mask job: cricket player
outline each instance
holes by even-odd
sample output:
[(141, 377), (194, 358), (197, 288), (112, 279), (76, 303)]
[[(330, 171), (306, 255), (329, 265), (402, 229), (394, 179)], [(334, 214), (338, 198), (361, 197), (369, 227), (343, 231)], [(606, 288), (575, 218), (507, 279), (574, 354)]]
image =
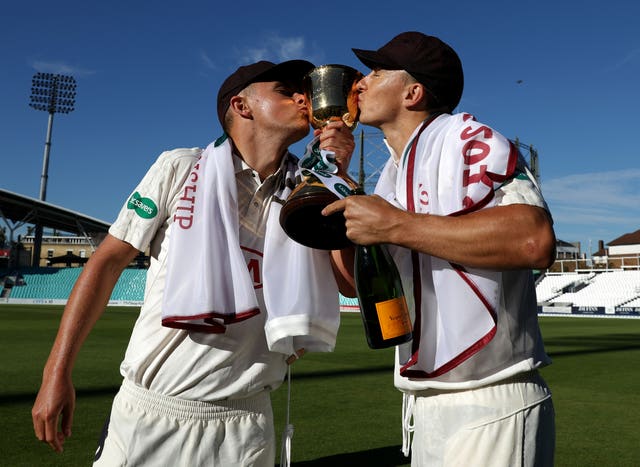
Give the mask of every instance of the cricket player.
[[(57, 451), (62, 451), (65, 438), (70, 437), (75, 401), (72, 369), (83, 342), (103, 312), (121, 272), (139, 252), (150, 248), (151, 263), (147, 276), (145, 297), (120, 369), (123, 379), (95, 456), (95, 466), (273, 466), (275, 458), (274, 433), (270, 392), (281, 385), (291, 356), (298, 356), (301, 350), (332, 351), (339, 322), (338, 291), (353, 297), (352, 249), (330, 252), (306, 248), (289, 239), (279, 225), (278, 216), (282, 204), (300, 176), (296, 158), (287, 149), (309, 133), (309, 113), (305, 96), (301, 92), (301, 79), (314, 65), (300, 59), (277, 64), (261, 61), (239, 68), (225, 80), (218, 93), (217, 115), (225, 134), (206, 148), (183, 148), (162, 153), (126, 201), (109, 234), (89, 260), (71, 293), (52, 350), (44, 368), (42, 384), (32, 411), (35, 435)], [(320, 147), (335, 153), (341, 171), (346, 171), (354, 146), (353, 137), (342, 122), (332, 122), (320, 133)]]
[(412, 466), (553, 466), (555, 431), (551, 392), (537, 370), (549, 364), (538, 325), (535, 289), (531, 268), (547, 268), (555, 259), (555, 240), (551, 216), (539, 189), (514, 145), (494, 129), (467, 113), (453, 113), (462, 96), (464, 79), (462, 65), (457, 53), (439, 38), (412, 31), (399, 34), (377, 50), (352, 49), (358, 58), (372, 71), (358, 83), (360, 122), (383, 130), (390, 155), (372, 196), (351, 196), (326, 207), (325, 215), (344, 210), (348, 238), (359, 244), (388, 243), (398, 266), (413, 317), (413, 341), (396, 347), (394, 378), (396, 387), (403, 392), (404, 453), (412, 452)]

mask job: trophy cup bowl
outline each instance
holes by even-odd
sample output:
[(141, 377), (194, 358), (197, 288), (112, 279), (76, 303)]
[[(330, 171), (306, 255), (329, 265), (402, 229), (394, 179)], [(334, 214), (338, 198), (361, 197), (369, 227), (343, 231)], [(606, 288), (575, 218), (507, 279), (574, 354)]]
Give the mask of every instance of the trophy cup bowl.
[(303, 83), (306, 98), (309, 104), (311, 113), (310, 120), (311, 125), (316, 129), (324, 127), (329, 121), (342, 120), (350, 130), (354, 131), (359, 114), (357, 102), (358, 100), (357, 83), (363, 76), (360, 72), (348, 66), (332, 64), (316, 67), (305, 76)]
[[(326, 216), (321, 215), (322, 209), (340, 198), (327, 188), (315, 174), (305, 170), (303, 180), (292, 192), (282, 208), (279, 220), (282, 227), (289, 237), (301, 244), (315, 249), (333, 250), (347, 247), (352, 244), (346, 236), (345, 218), (341, 212)], [(310, 122), (313, 128), (322, 128), (331, 121), (342, 120), (352, 132), (356, 127), (359, 113), (357, 103), (358, 94), (356, 86), (363, 74), (352, 68), (344, 65), (331, 64), (317, 67), (310, 71), (303, 80), (304, 91), (309, 107)], [(339, 175), (348, 187), (354, 189), (358, 187), (357, 183), (345, 175)]]

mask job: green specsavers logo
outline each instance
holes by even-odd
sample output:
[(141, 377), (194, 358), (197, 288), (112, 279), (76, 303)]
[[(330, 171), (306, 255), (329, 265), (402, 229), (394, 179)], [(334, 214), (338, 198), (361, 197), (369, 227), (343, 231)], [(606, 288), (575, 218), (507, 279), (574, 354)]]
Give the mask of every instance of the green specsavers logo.
[(149, 198), (145, 198), (141, 197), (139, 193), (135, 192), (129, 200), (127, 205), (128, 209), (132, 209), (135, 210), (136, 214), (142, 218), (146, 219), (150, 219), (156, 216), (158, 212), (158, 209), (155, 203)]

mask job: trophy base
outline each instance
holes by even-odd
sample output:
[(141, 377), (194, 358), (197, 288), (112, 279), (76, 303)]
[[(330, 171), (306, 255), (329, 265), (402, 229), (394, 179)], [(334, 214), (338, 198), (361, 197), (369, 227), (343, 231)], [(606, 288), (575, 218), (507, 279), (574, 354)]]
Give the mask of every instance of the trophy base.
[(293, 196), (289, 198), (282, 208), (279, 220), (282, 227), (289, 237), (302, 245), (312, 248), (326, 250), (336, 250), (345, 248), (353, 245), (346, 235), (345, 218), (341, 211), (328, 216), (321, 215), (322, 209), (331, 203), (338, 200), (337, 196), (327, 189), (314, 187), (313, 189), (301, 190)]

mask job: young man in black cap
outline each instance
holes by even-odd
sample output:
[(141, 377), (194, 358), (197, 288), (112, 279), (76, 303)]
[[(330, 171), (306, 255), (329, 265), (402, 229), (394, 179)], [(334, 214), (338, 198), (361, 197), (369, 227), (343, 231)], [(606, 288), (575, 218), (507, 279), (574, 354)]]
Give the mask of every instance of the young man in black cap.
[[(124, 379), (96, 454), (95, 465), (273, 466), (275, 458), (270, 392), (282, 383), (291, 355), (298, 356), (303, 348), (308, 351), (332, 351), (339, 322), (338, 285), (343, 293), (353, 295), (352, 280), (341, 254), (352, 264), (351, 252), (309, 250), (286, 237), (278, 222), (278, 212), (299, 175), (296, 157), (288, 152), (288, 147), (309, 133), (308, 106), (300, 86), (303, 75), (314, 67), (310, 62), (296, 60), (277, 64), (263, 61), (239, 68), (222, 85), (218, 94), (217, 115), (226, 134), (204, 150), (196, 148), (171, 150), (161, 155), (129, 197), (106, 238), (87, 263), (68, 301), (57, 337), (43, 373), (43, 381), (32, 412), (36, 436), (61, 452), (65, 438), (70, 436), (75, 399), (71, 372), (81, 345), (104, 310), (120, 274), (139, 252), (150, 248), (151, 264), (147, 276), (145, 299), (120, 368)], [(321, 134), (321, 147), (335, 152), (340, 170), (346, 171), (355, 143), (342, 122), (331, 122)]]
[(508, 139), (467, 113), (451, 114), (460, 101), (464, 84), (461, 62), (453, 49), (438, 38), (408, 31), (397, 36), (376, 51), (353, 49), (357, 57), (373, 71), (358, 83), (360, 122), (382, 129), (391, 155), (382, 173), (373, 196), (352, 196), (326, 207), (324, 215), (344, 210), (348, 237), (357, 244), (389, 243), (401, 274), (413, 319), (414, 341), (396, 347), (395, 384), (403, 393), (403, 449), (407, 456), (411, 448), (413, 466), (469, 465), (514, 466), (553, 465), (554, 439), (554, 414), (550, 391), (537, 369), (549, 364), (538, 326), (535, 290), (531, 268), (547, 268), (554, 260), (555, 238), (548, 208), (522, 157)]

